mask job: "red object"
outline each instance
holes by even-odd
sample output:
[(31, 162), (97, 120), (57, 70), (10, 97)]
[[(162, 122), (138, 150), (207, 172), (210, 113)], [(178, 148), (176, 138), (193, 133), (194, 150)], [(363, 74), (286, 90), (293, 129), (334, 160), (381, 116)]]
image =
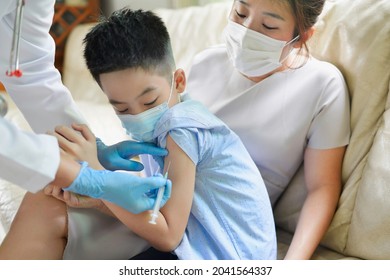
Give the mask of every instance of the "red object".
[(9, 71), (7, 71), (6, 74), (7, 76), (12, 77), (14, 76), (18, 78), (22, 76), (22, 71), (20, 70), (16, 70), (11, 72)]

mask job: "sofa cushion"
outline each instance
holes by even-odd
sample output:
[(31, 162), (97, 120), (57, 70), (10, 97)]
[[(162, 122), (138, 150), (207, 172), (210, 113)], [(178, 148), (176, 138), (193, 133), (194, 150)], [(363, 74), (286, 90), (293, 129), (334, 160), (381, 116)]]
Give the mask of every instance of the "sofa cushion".
[(82, 24), (73, 29), (68, 38), (65, 48), (64, 64), (62, 76), (64, 84), (68, 87), (75, 101), (82, 100), (97, 103), (108, 103), (107, 97), (104, 94), (98, 85), (94, 80), (88, 70), (83, 55), (83, 40), (86, 34), (94, 25), (94, 23), (90, 23), (88, 24)]
[[(357, 256), (367, 259), (390, 259), (390, 220), (389, 216), (390, 210), (390, 112), (388, 109), (384, 116), (382, 125), (376, 134), (372, 147), (369, 153), (363, 173), (356, 192), (356, 198), (349, 228), (347, 234), (348, 238), (344, 252), (349, 255)], [(334, 238), (331, 232), (328, 238)]]

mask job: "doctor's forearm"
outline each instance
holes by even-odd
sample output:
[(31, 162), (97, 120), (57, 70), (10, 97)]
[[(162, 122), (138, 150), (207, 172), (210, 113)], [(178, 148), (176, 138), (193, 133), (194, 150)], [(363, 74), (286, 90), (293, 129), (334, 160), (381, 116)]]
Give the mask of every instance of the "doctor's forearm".
[(75, 180), (79, 173), (81, 168), (80, 164), (72, 159), (65, 156), (61, 155), (59, 166), (54, 180), (53, 180), (52, 184), (63, 187), (66, 187), (70, 185)]

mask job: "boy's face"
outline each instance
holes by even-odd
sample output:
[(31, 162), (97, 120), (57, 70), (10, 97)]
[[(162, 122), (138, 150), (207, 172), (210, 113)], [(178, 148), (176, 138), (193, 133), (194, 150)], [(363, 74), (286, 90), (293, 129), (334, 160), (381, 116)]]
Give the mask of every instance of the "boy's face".
[[(150, 72), (147, 72), (140, 68), (135, 69), (128, 69), (102, 74), (100, 76), (100, 80), (101, 86), (108, 98), (110, 103), (118, 114), (128, 114), (135, 115), (157, 106), (168, 100), (171, 90), (171, 83), (166, 78)], [(170, 107), (177, 103), (178, 98), (177, 97), (178, 94), (174, 85), (171, 99), (169, 103)]]

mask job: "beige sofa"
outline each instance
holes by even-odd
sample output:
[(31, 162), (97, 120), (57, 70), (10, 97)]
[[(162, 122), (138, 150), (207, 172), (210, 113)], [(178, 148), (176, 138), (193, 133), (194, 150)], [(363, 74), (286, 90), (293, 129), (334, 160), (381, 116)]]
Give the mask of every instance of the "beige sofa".
[[(390, 259), (390, 114), (389, 110), (390, 54), (390, 2), (386, 0), (328, 0), (324, 11), (316, 27), (317, 31), (310, 43), (312, 54), (317, 57), (334, 63), (344, 74), (350, 91), (352, 115), (351, 121), (352, 129), (351, 141), (347, 151), (343, 167), (343, 190), (335, 217), (324, 239), (313, 257), (315, 259)], [(81, 41), (91, 25), (81, 25), (74, 30), (68, 40), (65, 55), (64, 82), (69, 88), (95, 133), (107, 143), (113, 143), (126, 138), (118, 120), (98, 87), (93, 81), (83, 63)], [(222, 31), (225, 25), (231, 3), (225, 2), (201, 7), (194, 7), (177, 10), (160, 9), (156, 11), (166, 23), (172, 38), (173, 46), (178, 66), (188, 71), (194, 55), (208, 46), (221, 42)], [(294, 231), (305, 193), (302, 170), (300, 170), (277, 204), (274, 210), (278, 232), (278, 257), (283, 258)], [(0, 220), (6, 233), (24, 191), (6, 182), (0, 182)], [(7, 117), (22, 127), (28, 127), (14, 106)]]

